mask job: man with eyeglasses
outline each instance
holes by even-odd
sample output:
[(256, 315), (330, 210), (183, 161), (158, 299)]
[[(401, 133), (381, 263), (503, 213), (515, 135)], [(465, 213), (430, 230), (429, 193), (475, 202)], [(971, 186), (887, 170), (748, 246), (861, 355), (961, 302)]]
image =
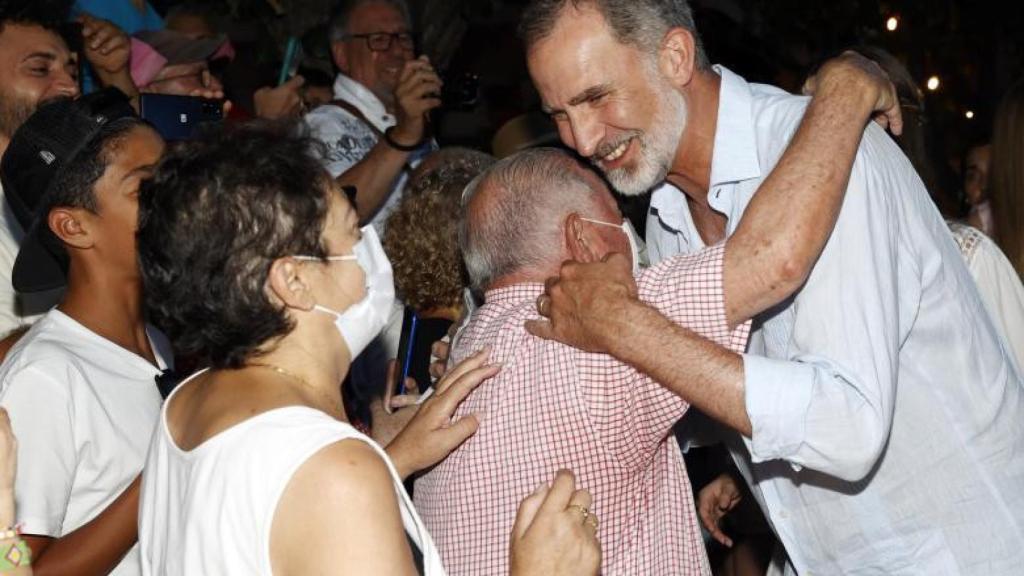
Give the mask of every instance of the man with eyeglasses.
[(440, 105), (441, 80), (425, 56), (414, 58), (414, 44), (408, 8), (404, 0), (344, 0), (337, 7), (330, 22), (331, 56), (339, 71), (334, 86), (334, 101), (311, 112), (306, 119), (313, 135), (326, 145), (324, 162), (328, 170), (341, 184), (356, 186), (355, 206), (362, 223), (372, 222), (379, 230), (388, 213), (397, 203), (406, 178), (406, 173), (431, 147), (426, 114)]
[[(440, 105), (441, 80), (425, 56), (416, 57), (408, 6), (404, 0), (343, 0), (336, 6), (329, 25), (332, 58), (339, 71), (334, 84), (332, 102), (319, 107), (306, 116), (311, 135), (324, 144), (324, 165), (341, 185), (355, 187), (354, 204), (361, 223), (372, 223), (383, 236), (383, 224), (391, 210), (398, 204), (410, 170), (435, 147), (429, 132), (427, 114)], [(387, 361), (396, 357), (402, 321), (402, 306), (396, 305), (384, 333), (354, 362), (351, 374), (352, 384), (360, 396), (373, 394), (385, 380)]]

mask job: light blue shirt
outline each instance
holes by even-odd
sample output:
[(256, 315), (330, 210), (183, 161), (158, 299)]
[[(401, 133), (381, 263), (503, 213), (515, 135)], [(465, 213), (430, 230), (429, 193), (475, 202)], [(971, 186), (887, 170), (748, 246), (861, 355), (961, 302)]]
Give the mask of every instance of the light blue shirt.
[[(812, 574), (1021, 574), (1024, 557), (1024, 387), (1000, 340), (947, 228), (906, 157), (881, 129), (871, 124), (861, 142), (838, 223), (805, 286), (794, 297), (758, 317), (744, 361), (747, 411), (753, 426), (752, 438), (732, 441), (733, 455), (787, 550), (796, 572)], [(807, 100), (768, 86), (750, 84), (721, 66), (722, 83), (708, 199), (711, 207), (728, 217), (727, 233), (733, 233), (747, 204), (779, 159), (802, 118)], [(682, 193), (667, 184), (653, 194), (646, 238), (652, 262), (703, 247)]]

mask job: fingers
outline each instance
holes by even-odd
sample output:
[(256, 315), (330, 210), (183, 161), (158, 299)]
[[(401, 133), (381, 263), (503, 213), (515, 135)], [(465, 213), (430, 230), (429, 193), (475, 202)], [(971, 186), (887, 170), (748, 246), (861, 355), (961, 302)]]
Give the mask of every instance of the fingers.
[(399, 409), (411, 406), (415, 406), (419, 401), (419, 395), (399, 395), (391, 398), (386, 406), (390, 407), (389, 414)]
[(575, 478), (573, 473), (568, 470), (559, 470), (543, 503), (539, 513), (543, 515), (561, 512), (567, 508), (571, 498), (575, 491)]
[(450, 351), (450, 343), (443, 340), (438, 340), (433, 343), (431, 347), (431, 354), (440, 360), (447, 361)]
[(467, 415), (454, 422), (447, 428), (443, 430), (443, 436), (449, 453), (454, 450), (466, 440), (474, 434), (479, 428), (479, 420), (473, 415)]
[(512, 530), (513, 540), (517, 540), (522, 539), (528, 529), (532, 524), (544, 501), (549, 490), (548, 485), (542, 482), (534, 491), (521, 501)]
[(429, 367), (429, 372), (431, 376), (435, 381), (441, 379), (445, 374), (447, 368), (446, 361), (442, 360), (432, 362)]
[(524, 326), (527, 332), (532, 335), (547, 340), (556, 340), (553, 327), (550, 321), (546, 320), (538, 320), (534, 319), (524, 321)]
[(432, 398), (433, 402), (437, 404), (442, 413), (447, 417), (451, 416), (466, 397), (483, 382), (497, 374), (501, 367), (496, 364), (475, 369), (467, 373), (448, 386), (444, 393), (439, 391)]
[(441, 394), (457, 380), (470, 371), (483, 366), (486, 362), (490, 352), (490, 347), (486, 347), (455, 365), (452, 369), (435, 387), (436, 393)]
[(397, 372), (397, 359), (391, 359), (387, 364), (385, 379), (385, 387), (383, 397), (383, 403), (385, 411), (390, 414), (395, 407), (393, 404), (393, 396), (396, 388)]

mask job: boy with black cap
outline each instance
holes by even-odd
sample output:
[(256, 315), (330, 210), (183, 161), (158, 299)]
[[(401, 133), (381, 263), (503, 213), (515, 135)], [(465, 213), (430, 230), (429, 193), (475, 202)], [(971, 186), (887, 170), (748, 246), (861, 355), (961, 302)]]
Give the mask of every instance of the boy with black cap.
[(144, 324), (141, 303), (141, 285), (135, 254), (138, 183), (148, 176), (163, 152), (163, 142), (154, 130), (137, 118), (122, 93), (109, 89), (74, 100), (63, 98), (41, 106), (15, 133), (0, 165), (0, 174), (8, 202), (27, 232), (14, 265), (13, 284), (21, 292), (34, 292), (67, 283), (67, 290), (61, 304), (41, 318), (12, 350), (0, 369), (0, 404), (8, 410), (19, 441), (16, 489), (18, 520), (33, 553), (35, 574), (139, 574), (137, 547), (138, 479), (162, 401), (153, 378), (171, 361), (167, 343)]

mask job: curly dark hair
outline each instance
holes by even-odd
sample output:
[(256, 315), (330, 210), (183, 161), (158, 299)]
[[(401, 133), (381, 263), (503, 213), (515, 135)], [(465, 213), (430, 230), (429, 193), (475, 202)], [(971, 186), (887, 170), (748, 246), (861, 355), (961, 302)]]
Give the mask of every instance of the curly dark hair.
[(463, 289), (467, 284), (458, 243), (458, 221), (462, 191), (468, 183), (493, 162), (493, 158), (481, 153), (474, 152), (471, 156), (447, 158), (444, 164), (420, 176), (411, 183), (406, 194), (388, 219), (382, 243), (393, 268), (396, 289), (407, 305), (418, 311), (422, 311), (453, 306), (459, 303)]
[(289, 333), (294, 327), (283, 308), (269, 301), (265, 286), (273, 260), (288, 255), (327, 256), (321, 237), (328, 210), (329, 177), (315, 157), (315, 143), (297, 135), (293, 125), (257, 123), (214, 131), (172, 149), (160, 163), (153, 178), (140, 189), (138, 247), (148, 317), (169, 336), (177, 354), (214, 368), (238, 368), (258, 353), (260, 347)]

